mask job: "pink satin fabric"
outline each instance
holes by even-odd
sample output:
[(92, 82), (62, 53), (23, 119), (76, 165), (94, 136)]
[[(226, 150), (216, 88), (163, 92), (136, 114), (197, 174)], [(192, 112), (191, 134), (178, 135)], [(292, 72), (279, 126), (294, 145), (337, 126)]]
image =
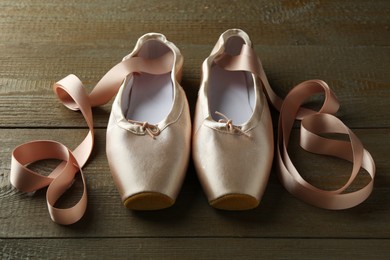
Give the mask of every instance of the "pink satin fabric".
[[(81, 169), (88, 160), (94, 145), (94, 137), (92, 107), (102, 105), (108, 102), (117, 92), (125, 77), (133, 72), (144, 72), (154, 74), (164, 74), (171, 71), (174, 60), (173, 54), (170, 52), (158, 58), (151, 60), (138, 57), (134, 57), (124, 60), (116, 65), (109, 71), (104, 76), (97, 84), (90, 94), (87, 94), (81, 81), (74, 75), (70, 75), (54, 84), (53, 89), (55, 93), (63, 104), (70, 109), (75, 111), (80, 110), (88, 126), (89, 130), (88, 134), (75, 150), (71, 150), (64, 145), (55, 141), (47, 140), (41, 140), (29, 142), (16, 147), (12, 153), (10, 181), (14, 187), (23, 192), (33, 192), (44, 187), (48, 187), (46, 197), (49, 213), (52, 220), (58, 224), (67, 225), (72, 224), (81, 219), (85, 212), (87, 205), (87, 192), (85, 179)], [(77, 203), (73, 206), (69, 208), (58, 208), (54, 206), (56, 202), (73, 183), (75, 176), (79, 172), (82, 178), (83, 186), (83, 194)], [(46, 159), (58, 159), (63, 161), (47, 176), (41, 175), (27, 168), (27, 164)]]
[[(217, 60), (217, 64), (227, 70), (249, 71), (260, 77), (268, 99), (280, 113), (278, 128), (278, 135), (276, 151), (276, 164), (279, 178), (284, 187), (292, 194), (307, 203), (321, 208), (337, 210), (353, 207), (364, 201), (372, 192), (375, 173), (375, 164), (370, 154), (363, 146), (357, 137), (343, 122), (333, 115), (339, 110), (339, 104), (336, 97), (327, 84), (321, 80), (311, 80), (300, 83), (291, 90), (284, 100), (274, 93), (268, 82), (259, 59), (250, 46), (243, 45), (240, 55), (234, 56), (224, 54)], [(332, 156), (352, 162), (353, 168), (349, 179), (341, 188), (331, 191), (320, 189), (305, 181), (295, 167), (289, 156), (287, 149), (293, 125), (296, 119), (301, 120), (300, 144), (303, 149), (313, 153)], [(358, 174), (361, 168), (365, 169), (371, 178), (370, 182), (365, 186), (353, 192), (346, 192)], [(316, 111), (302, 107), (305, 101), (317, 94), (324, 94), (324, 101), (320, 110)], [(347, 134), (350, 141), (343, 141), (326, 138), (320, 135), (331, 134)]]

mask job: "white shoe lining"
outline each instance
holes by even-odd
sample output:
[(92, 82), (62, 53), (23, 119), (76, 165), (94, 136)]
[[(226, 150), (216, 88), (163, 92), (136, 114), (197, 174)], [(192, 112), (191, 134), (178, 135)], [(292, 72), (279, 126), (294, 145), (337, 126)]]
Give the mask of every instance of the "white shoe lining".
[(220, 112), (232, 120), (235, 125), (239, 125), (243, 124), (249, 120), (253, 112), (254, 102), (254, 92), (253, 81), (250, 73), (241, 71), (226, 71), (215, 64), (211, 69), (211, 73), (209, 89), (209, 101), (210, 111), (214, 120), (218, 121), (221, 117), (215, 114), (215, 111)]
[(144, 73), (134, 75), (133, 84), (125, 88), (131, 88), (129, 95), (128, 109), (124, 111), (126, 119), (129, 119), (142, 122), (147, 122), (151, 124), (156, 124), (163, 120), (168, 114), (171, 108), (173, 99), (173, 86), (170, 72), (162, 75), (155, 75)]
[[(209, 105), (211, 116), (217, 121), (222, 118), (214, 113), (217, 111), (220, 112), (232, 120), (235, 125), (241, 125), (247, 122), (253, 113), (255, 105), (255, 94), (254, 83), (252, 75), (250, 72), (240, 71), (227, 71), (215, 64), (213, 64), (210, 71), (209, 98)], [(234, 36), (228, 39), (225, 46), (225, 51), (227, 54), (235, 56), (240, 54), (242, 47), (245, 43), (241, 37)]]
[[(125, 87), (122, 98), (122, 110), (125, 117), (127, 119), (143, 122), (147, 122), (151, 124), (157, 124), (166, 118), (170, 111), (172, 106), (174, 95), (173, 83), (171, 76), (171, 72), (161, 75), (156, 75), (145, 73), (133, 73), (132, 78)], [(171, 51), (166, 45), (159, 41), (155, 40), (151, 40), (144, 43), (137, 56), (149, 59), (153, 59), (161, 56), (170, 51)]]

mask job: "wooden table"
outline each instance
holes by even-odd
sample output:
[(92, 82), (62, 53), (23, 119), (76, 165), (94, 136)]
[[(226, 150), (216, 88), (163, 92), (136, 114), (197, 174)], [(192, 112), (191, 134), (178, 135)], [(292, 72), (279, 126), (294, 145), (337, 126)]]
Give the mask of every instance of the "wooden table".
[[(0, 259), (17, 258), (171, 258), (175, 259), (200, 258), (220, 259), (231, 258), (253, 259), (282, 258), (310, 259), (317, 258), (389, 259), (390, 255), (390, 148), (390, 128), (389, 109), (390, 87), (390, 1), (179, 1), (123, 1), (1, 0), (0, 5), (0, 246)], [(249, 33), (261, 58), (272, 87), (283, 97), (297, 83), (309, 79), (319, 78), (327, 81), (337, 95), (342, 105), (338, 115), (361, 139), (376, 161), (377, 173), (373, 194), (362, 204), (349, 210), (331, 211), (312, 207), (293, 197), (281, 186), (273, 170), (264, 197), (258, 209), (242, 212), (228, 212), (215, 210), (209, 206), (197, 179), (193, 166), (189, 166), (186, 180), (176, 204), (170, 209), (154, 212), (133, 212), (124, 208), (112, 181), (105, 153), (105, 132), (111, 104), (93, 110), (96, 129), (96, 143), (91, 160), (83, 169), (87, 177), (89, 195), (88, 208), (85, 216), (79, 223), (69, 226), (60, 226), (50, 221), (45, 202), (45, 189), (31, 196), (18, 192), (9, 183), (11, 152), (16, 145), (34, 139), (54, 139), (74, 148), (87, 133), (87, 127), (79, 113), (69, 111), (56, 100), (51, 88), (54, 82), (71, 73), (76, 73), (90, 90), (105, 72), (131, 51), (138, 37), (148, 32), (155, 31), (163, 33), (180, 48), (186, 59), (182, 84), (186, 92), (193, 112), (200, 80), (201, 64), (222, 32), (233, 27), (241, 28)], [(297, 145), (298, 130), (295, 130), (290, 150), (294, 160), (306, 179), (323, 188), (333, 189), (341, 186), (347, 179), (351, 170), (351, 164), (336, 159), (319, 157), (302, 151)], [(70, 197), (59, 204), (67, 206), (80, 195), (80, 186), (78, 181), (70, 191)], [(32, 168), (47, 172), (55, 166), (55, 161), (33, 164)], [(353, 187), (364, 185), (369, 178), (362, 173)], [(272, 111), (276, 123), (278, 114)]]

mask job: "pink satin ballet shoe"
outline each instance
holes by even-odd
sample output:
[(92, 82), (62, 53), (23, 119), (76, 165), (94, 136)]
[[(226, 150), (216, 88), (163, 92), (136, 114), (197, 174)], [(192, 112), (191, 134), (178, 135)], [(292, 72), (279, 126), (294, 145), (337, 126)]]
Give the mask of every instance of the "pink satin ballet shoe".
[[(80, 220), (86, 211), (87, 203), (87, 188), (82, 169), (90, 157), (94, 144), (94, 133), (92, 107), (100, 106), (109, 102), (113, 96), (117, 95), (113, 104), (107, 131), (107, 156), (113, 178), (126, 207), (131, 209), (148, 210), (162, 209), (170, 206), (174, 203), (184, 178), (190, 154), (191, 124), (188, 103), (184, 92), (178, 82), (181, 77), (183, 58), (175, 45), (167, 40), (163, 34), (149, 33), (139, 39), (133, 51), (104, 75), (89, 94), (87, 93), (80, 79), (72, 73), (54, 84), (53, 89), (60, 101), (69, 109), (81, 112), (89, 128), (89, 132), (80, 144), (73, 150), (58, 142), (50, 140), (40, 140), (28, 142), (15, 148), (12, 154), (10, 181), (13, 186), (24, 192), (33, 192), (47, 186), (47, 204), (50, 216), (54, 222), (64, 225), (72, 224)], [(83, 185), (83, 194), (76, 204), (68, 208), (56, 208), (56, 202), (72, 184), (76, 174), (81, 174)], [(42, 175), (27, 168), (28, 164), (36, 161), (55, 158), (64, 161), (47, 176)]]
[(248, 68), (256, 69), (260, 66), (256, 61), (251, 63), (241, 59), (242, 55), (253, 54), (250, 38), (243, 30), (231, 29), (221, 35), (210, 55), (204, 62), (202, 68), (202, 80), (197, 103), (193, 131), (193, 158), (200, 181), (211, 205), (216, 208), (227, 210), (245, 210), (257, 207), (267, 184), (272, 164), (274, 148), (271, 116), (269, 110), (266, 97), (263, 92), (261, 80)]
[(184, 92), (179, 83), (183, 62), (183, 58), (178, 48), (161, 34), (149, 33), (140, 38), (131, 54), (125, 57), (124, 61), (134, 60), (134, 64), (139, 68), (135, 72), (128, 75), (121, 86), (113, 103), (110, 117), (107, 129), (106, 146), (107, 157), (113, 178), (125, 206), (130, 209), (139, 210), (155, 210), (169, 207), (173, 205), (177, 196), (185, 175), (189, 158), (190, 148), (191, 126), (188, 103)]

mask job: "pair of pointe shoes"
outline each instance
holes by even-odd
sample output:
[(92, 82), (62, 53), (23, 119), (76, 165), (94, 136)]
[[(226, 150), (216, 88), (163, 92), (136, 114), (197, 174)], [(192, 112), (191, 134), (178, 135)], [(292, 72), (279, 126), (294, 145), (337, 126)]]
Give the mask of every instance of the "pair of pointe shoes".
[(188, 104), (185, 93), (179, 84), (181, 77), (183, 58), (178, 48), (161, 34), (153, 33), (146, 34), (139, 39), (133, 51), (122, 60), (134, 63), (135, 71), (127, 76), (120, 87), (113, 104), (107, 130), (107, 141), (106, 150), (111, 172), (123, 202), (127, 208), (137, 210), (153, 210), (167, 208), (174, 204), (186, 174), (192, 144), (192, 156), (199, 179), (211, 205), (216, 208), (228, 210), (245, 210), (257, 207), (266, 187), (272, 163), (274, 150), (272, 123), (267, 101), (262, 88), (265, 75), (258, 77), (256, 72), (262, 71), (260, 61), (254, 53), (250, 39), (246, 33), (238, 29), (231, 29), (221, 35), (210, 55), (204, 62), (202, 68), (202, 79), (192, 128)]
[[(80, 79), (72, 74), (54, 84), (53, 89), (62, 103), (71, 110), (79, 110), (88, 124), (89, 132), (82, 142), (73, 150), (58, 142), (50, 140), (38, 140), (19, 145), (12, 152), (10, 183), (22, 192), (32, 192), (48, 186), (46, 197), (50, 217), (57, 223), (66, 225), (75, 223), (84, 215), (87, 204), (87, 188), (82, 170), (93, 149), (94, 139), (92, 108), (107, 103), (115, 95), (107, 130), (107, 157), (116, 186), (126, 207), (137, 210), (155, 210), (169, 207), (174, 204), (185, 176), (191, 149), (196, 170), (201, 183), (211, 205), (216, 208), (228, 210), (244, 210), (257, 207), (266, 187), (273, 159), (274, 149), (272, 125), (267, 98), (280, 113), (276, 151), (276, 169), (281, 183), (292, 194), (310, 204), (321, 208), (338, 210), (353, 207), (364, 201), (371, 194), (375, 173), (375, 163), (356, 135), (334, 115), (340, 107), (336, 97), (327, 84), (320, 80), (309, 80), (296, 85), (283, 100), (274, 93), (269, 84), (259, 59), (253, 50), (248, 35), (241, 30), (231, 29), (222, 34), (202, 67), (202, 79), (192, 128), (188, 104), (184, 91), (179, 84), (184, 59), (177, 47), (160, 34), (152, 33), (142, 36), (131, 53), (107, 72), (90, 93), (86, 92)], [(336, 190), (321, 190), (304, 180), (289, 157), (287, 149), (290, 135), (295, 119), (301, 120), (300, 144), (303, 149), (313, 153), (333, 156), (353, 163), (352, 172), (346, 184)], [(56, 203), (71, 185), (77, 172), (82, 176), (83, 193), (80, 199), (74, 206), (65, 209), (56, 207)], [(58, 159), (62, 161), (47, 177), (27, 168), (30, 163), (46, 159)], [(361, 168), (366, 170), (371, 178), (370, 182), (360, 189), (349, 192), (345, 192), (358, 175)], [(324, 94), (324, 101), (320, 109), (316, 111), (301, 107), (305, 100), (316, 94)], [(322, 135), (327, 133), (348, 135), (350, 141), (343, 141), (326, 138)]]

